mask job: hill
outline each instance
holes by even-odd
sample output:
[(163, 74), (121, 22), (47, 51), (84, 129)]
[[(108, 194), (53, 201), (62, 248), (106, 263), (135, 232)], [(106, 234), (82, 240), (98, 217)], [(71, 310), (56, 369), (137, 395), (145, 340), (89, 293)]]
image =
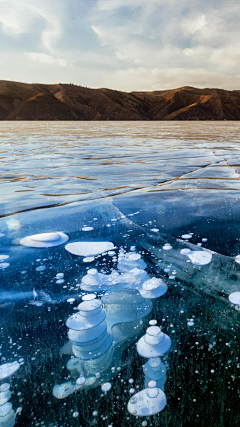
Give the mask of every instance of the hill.
[(0, 120), (102, 120), (222, 120), (240, 120), (240, 90), (229, 91), (221, 89), (199, 89), (192, 87), (184, 87), (171, 90), (147, 92), (124, 92), (102, 88), (97, 90), (69, 84), (55, 84), (51, 85), (39, 84), (29, 84), (7, 81), (0, 81)]

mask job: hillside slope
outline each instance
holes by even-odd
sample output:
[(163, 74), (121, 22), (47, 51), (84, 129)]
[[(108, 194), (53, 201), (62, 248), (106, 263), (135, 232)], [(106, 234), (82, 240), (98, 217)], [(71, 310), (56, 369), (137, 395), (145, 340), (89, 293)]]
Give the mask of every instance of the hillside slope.
[(55, 84), (51, 85), (39, 84), (29, 84), (6, 81), (0, 81), (0, 120), (158, 120), (240, 120), (240, 90), (228, 91), (220, 89), (199, 89), (191, 87), (184, 87), (172, 90), (148, 92), (133, 92), (129, 93), (106, 89), (91, 89), (70, 84)]

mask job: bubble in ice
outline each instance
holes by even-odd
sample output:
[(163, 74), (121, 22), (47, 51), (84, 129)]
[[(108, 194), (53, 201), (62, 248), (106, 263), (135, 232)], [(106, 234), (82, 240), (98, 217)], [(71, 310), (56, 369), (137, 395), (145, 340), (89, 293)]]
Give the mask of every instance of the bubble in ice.
[(82, 297), (82, 300), (85, 301), (92, 301), (90, 300), (96, 299), (96, 294), (90, 293), (92, 294), (87, 294)]
[(71, 304), (73, 304), (73, 303), (75, 300), (75, 298), (68, 298), (67, 301), (68, 302)]
[(0, 380), (4, 380), (4, 379), (9, 377), (15, 373), (20, 368), (20, 364), (16, 361), (15, 362), (3, 364), (4, 365), (0, 365)]
[(44, 265), (43, 265), (36, 267), (35, 271), (36, 269), (36, 271), (40, 271), (40, 272), (45, 270), (46, 268), (46, 266)]
[(139, 291), (142, 297), (152, 299), (157, 298), (165, 294), (168, 288), (166, 284), (163, 282), (161, 278), (156, 278), (154, 277), (144, 282), (141, 289)]
[(186, 254), (191, 253), (191, 250), (188, 248), (184, 248), (179, 252), (182, 254)]
[(115, 248), (114, 244), (111, 242), (106, 241), (104, 242), (84, 242), (80, 241), (82, 242), (76, 242), (67, 244), (65, 247), (66, 250), (72, 254), (75, 255), (86, 257), (101, 254), (107, 251), (111, 250)]
[(116, 255), (116, 252), (114, 251), (110, 251), (109, 250), (108, 255), (112, 257), (112, 256)]
[(208, 239), (206, 238), (202, 238), (202, 242), (207, 242)]
[(184, 239), (188, 239), (192, 238), (192, 235), (190, 234), (184, 234), (180, 236)]
[(6, 222), (7, 224), (8, 229), (11, 230), (17, 230), (21, 228), (21, 225), (19, 221), (15, 219), (12, 218), (10, 219)]
[(1, 262), (0, 265), (0, 269), (3, 269), (1, 270), (5, 269), (11, 265), (9, 263), (5, 263)]
[(171, 345), (171, 341), (170, 337), (162, 332), (160, 327), (156, 326), (150, 326), (147, 330), (145, 335), (138, 340), (137, 345), (137, 350), (140, 355), (147, 358), (151, 358), (161, 356), (165, 354), (169, 349)]
[(0, 393), (8, 391), (10, 388), (10, 384), (8, 383), (4, 383), (0, 385)]
[(163, 245), (162, 249), (165, 250), (171, 250), (172, 248), (172, 246), (168, 243), (167, 243)]
[(73, 417), (74, 418), (80, 417), (79, 416), (79, 412), (75, 411), (75, 413), (74, 411), (72, 415)]
[(64, 277), (64, 273), (57, 273), (56, 276), (57, 279), (62, 279)]
[(158, 228), (153, 228), (149, 231), (156, 232), (160, 231), (159, 230)]
[(62, 244), (66, 242), (69, 238), (65, 233), (61, 232), (48, 232), (46, 233), (42, 233), (28, 236), (20, 240), (19, 243), (24, 246), (44, 248), (57, 246)]
[(179, 252), (184, 255), (185, 255), (189, 258), (192, 263), (192, 264), (200, 266), (206, 265), (210, 263), (212, 259), (212, 253), (202, 250), (204, 251), (191, 251), (187, 252), (183, 249)]
[[(5, 417), (11, 412), (12, 408), (12, 404), (10, 402), (6, 402), (6, 403), (0, 406), (0, 425), (2, 425), (2, 417)], [(3, 425), (5, 425), (4, 423)]]
[(191, 318), (187, 323), (188, 326), (194, 326), (194, 322)]
[(235, 262), (239, 264), (240, 264), (240, 255), (237, 255), (235, 258)]
[(229, 295), (229, 300), (232, 304), (239, 305), (240, 305), (240, 292), (234, 292)]
[(9, 255), (0, 254), (0, 262), (1, 262), (9, 258)]
[(157, 320), (153, 319), (149, 321), (149, 323), (151, 326), (155, 326), (157, 324)]
[(94, 228), (89, 226), (86, 226), (82, 228), (82, 231), (90, 231), (94, 230)]
[(92, 414), (95, 418), (98, 414), (98, 411), (95, 410), (95, 412), (94, 410)]
[(95, 259), (95, 257), (85, 257), (84, 259), (83, 257), (83, 262), (86, 263), (90, 263), (94, 261)]
[(76, 384), (81, 385), (82, 385), (86, 382), (86, 378), (84, 376), (80, 376), (76, 381)]
[(160, 389), (156, 387), (156, 381), (150, 381), (147, 388), (135, 394), (129, 401), (127, 407), (128, 411), (133, 415), (138, 416), (150, 416), (158, 413), (162, 411), (165, 407), (167, 403), (166, 396), (164, 392)]
[(111, 388), (112, 387), (110, 382), (105, 382), (107, 383), (102, 384), (101, 388), (104, 393), (105, 391), (105, 393), (109, 391)]

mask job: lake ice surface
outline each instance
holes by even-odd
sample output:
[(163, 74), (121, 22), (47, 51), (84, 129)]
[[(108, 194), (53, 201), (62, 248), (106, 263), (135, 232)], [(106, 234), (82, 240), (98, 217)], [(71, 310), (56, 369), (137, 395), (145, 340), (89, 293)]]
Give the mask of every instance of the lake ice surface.
[[(0, 278), (1, 342), (0, 365), (19, 363), (19, 369), (0, 383), (0, 416), (10, 417), (9, 425), (22, 426), (124, 426), (191, 426), (232, 427), (240, 424), (239, 389), (240, 362), (239, 357), (240, 307), (228, 297), (240, 291), (240, 264), (234, 260), (240, 253), (240, 205), (239, 201), (240, 179), (240, 125), (236, 122), (41, 122), (1, 122), (0, 139), (1, 164), (0, 179)], [(160, 327), (171, 340), (171, 346), (154, 368), (154, 361), (138, 354), (136, 345), (151, 325)], [(63, 232), (69, 237), (68, 242), (52, 247), (26, 247), (19, 244), (24, 237), (51, 232)], [(67, 327), (66, 322), (72, 316), (94, 327), (80, 332)], [(103, 305), (95, 308), (92, 316), (76, 309), (81, 303), (93, 307), (92, 292)], [(65, 246), (76, 242), (85, 247), (86, 258), (65, 251)], [(133, 406), (143, 394), (145, 404), (136, 409), (139, 418), (126, 408), (131, 398)], [(88, 250), (95, 242), (113, 242), (104, 252)], [(161, 393), (148, 387), (148, 381), (155, 378)], [(167, 401), (162, 407), (159, 399), (164, 391)], [(164, 293), (157, 287), (158, 282), (168, 290)], [(147, 339), (155, 342), (159, 338), (154, 336)], [(143, 368), (148, 361), (153, 368)], [(99, 273), (86, 274), (95, 269)], [(83, 297), (89, 292), (90, 298)], [(163, 377), (157, 372), (164, 371)]]

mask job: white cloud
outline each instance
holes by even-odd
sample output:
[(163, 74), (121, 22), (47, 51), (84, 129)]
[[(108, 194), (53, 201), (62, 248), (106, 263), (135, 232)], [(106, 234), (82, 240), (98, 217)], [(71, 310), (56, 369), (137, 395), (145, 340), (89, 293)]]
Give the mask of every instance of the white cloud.
[[(234, 88), (239, 86), (240, 52), (240, 28), (239, 23), (240, 3), (235, 0), (197, 0), (191, 2), (185, 0), (40, 0), (0, 0), (0, 28), (2, 39), (0, 62), (4, 52), (6, 66), (0, 68), (0, 78), (6, 78), (8, 65), (9, 74), (18, 80), (19, 68), (14, 67), (16, 54), (22, 55), (21, 76), (29, 76), (30, 81), (46, 80), (73, 81), (91, 87), (110, 87), (122, 90), (146, 90), (166, 88), (188, 85)], [(5, 39), (12, 49), (4, 48)], [(29, 68), (29, 60), (33, 62)]]
[(21, 35), (35, 33), (39, 30), (35, 28), (38, 23), (41, 28), (39, 36), (43, 47), (49, 51), (53, 51), (53, 45), (60, 37), (62, 33), (61, 28), (61, 22), (62, 0), (59, 0), (56, 7), (56, 3), (48, 0), (41, 0), (41, 3), (37, 0), (0, 0), (0, 21), (2, 32), (8, 35), (16, 37)]
[(27, 59), (31, 59), (30, 60), (39, 62), (52, 65), (57, 65), (63, 67), (67, 66), (68, 64), (69, 63), (65, 60), (64, 59), (55, 57), (47, 54), (34, 52), (25, 52), (24, 54)]

